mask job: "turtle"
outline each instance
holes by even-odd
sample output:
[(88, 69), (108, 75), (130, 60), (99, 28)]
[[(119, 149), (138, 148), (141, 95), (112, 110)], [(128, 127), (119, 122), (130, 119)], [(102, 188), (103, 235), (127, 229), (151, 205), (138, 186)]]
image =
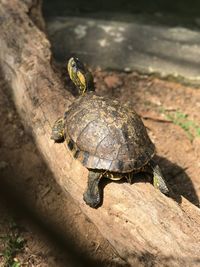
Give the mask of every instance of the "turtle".
[(75, 159), (77, 159), (89, 170), (88, 177), (87, 188), (83, 195), (83, 198), (86, 204), (93, 208), (98, 207), (102, 202), (102, 194), (101, 187), (99, 183), (103, 177), (113, 180), (119, 180), (125, 177), (131, 184), (134, 177), (135, 173), (144, 172), (151, 172), (153, 176), (153, 183), (154, 187), (160, 190), (163, 194), (168, 195), (169, 190), (160, 168), (153, 160), (155, 153), (155, 145), (151, 140), (141, 119), (134, 109), (127, 104), (121, 105), (118, 100), (99, 96), (95, 93), (95, 88), (92, 74), (85, 65), (76, 56), (69, 59), (67, 66), (69, 77), (78, 89), (79, 95), (64, 114), (65, 115), (57, 119), (52, 128), (51, 138), (56, 142), (66, 142), (68, 147), (72, 152)]

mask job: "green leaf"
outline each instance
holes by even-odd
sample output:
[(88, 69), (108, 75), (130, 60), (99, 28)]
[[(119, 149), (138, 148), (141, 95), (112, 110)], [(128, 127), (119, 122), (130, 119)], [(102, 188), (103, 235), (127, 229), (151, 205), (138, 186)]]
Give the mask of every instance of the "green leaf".
[(16, 261), (12, 263), (11, 267), (20, 267), (21, 266), (20, 262), (16, 262)]
[(199, 126), (196, 130), (197, 135), (200, 136), (200, 128)]

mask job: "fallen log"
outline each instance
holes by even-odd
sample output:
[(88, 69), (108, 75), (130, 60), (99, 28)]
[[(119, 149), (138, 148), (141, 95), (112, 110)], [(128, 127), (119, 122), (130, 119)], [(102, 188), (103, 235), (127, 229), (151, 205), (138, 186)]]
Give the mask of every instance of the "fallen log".
[(63, 82), (52, 66), (50, 44), (45, 34), (37, 26), (37, 21), (31, 19), (31, 9), (33, 5), (33, 1), (0, 1), (0, 19), (1, 23), (0, 32), (0, 65), (9, 84), (19, 113), (23, 119), (24, 123), (34, 136), (36, 143), (44, 158), (62, 189), (70, 193), (82, 210), (98, 228), (102, 234), (111, 244), (123, 259), (134, 266), (136, 258), (146, 266), (158, 265), (162, 266), (200, 266), (200, 210), (182, 197), (181, 205), (172, 199), (163, 195), (150, 184), (140, 183), (130, 185), (126, 183), (110, 183), (105, 186), (103, 205), (97, 209), (93, 209), (85, 205), (82, 196), (86, 186), (88, 171), (76, 160), (72, 156), (65, 144), (55, 144), (50, 138), (52, 124), (60, 116), (73, 100), (73, 96), (68, 91), (64, 90)]

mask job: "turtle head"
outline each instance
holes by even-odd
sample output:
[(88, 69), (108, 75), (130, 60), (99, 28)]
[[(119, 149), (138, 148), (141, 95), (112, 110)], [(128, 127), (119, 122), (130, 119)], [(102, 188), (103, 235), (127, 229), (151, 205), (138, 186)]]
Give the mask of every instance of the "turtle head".
[(75, 85), (78, 89), (79, 90), (79, 94), (83, 95), (84, 94), (88, 91), (94, 91), (94, 84), (93, 77), (91, 73), (82, 62), (80, 62), (78, 58), (74, 57), (73, 57), (69, 59), (67, 69), (68, 67), (68, 71), (70, 78)]

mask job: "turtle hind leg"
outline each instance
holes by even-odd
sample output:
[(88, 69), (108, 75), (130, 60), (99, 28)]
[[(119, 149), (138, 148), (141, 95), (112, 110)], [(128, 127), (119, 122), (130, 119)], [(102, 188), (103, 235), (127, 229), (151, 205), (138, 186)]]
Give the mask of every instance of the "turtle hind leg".
[(150, 164), (151, 168), (153, 172), (153, 183), (154, 187), (160, 190), (163, 194), (168, 195), (169, 193), (169, 189), (166, 183), (165, 179), (162, 174), (160, 167), (155, 163), (151, 159)]
[(102, 178), (102, 174), (99, 172), (89, 171), (88, 179), (88, 183), (87, 188), (83, 196), (83, 198), (87, 205), (88, 205), (93, 208), (97, 207), (100, 204), (101, 200), (101, 195), (99, 187), (99, 183), (101, 178)]
[(56, 120), (52, 128), (51, 139), (55, 140), (53, 141), (60, 143), (58, 142), (63, 142), (64, 140), (64, 119), (62, 118), (58, 118), (60, 119)]

